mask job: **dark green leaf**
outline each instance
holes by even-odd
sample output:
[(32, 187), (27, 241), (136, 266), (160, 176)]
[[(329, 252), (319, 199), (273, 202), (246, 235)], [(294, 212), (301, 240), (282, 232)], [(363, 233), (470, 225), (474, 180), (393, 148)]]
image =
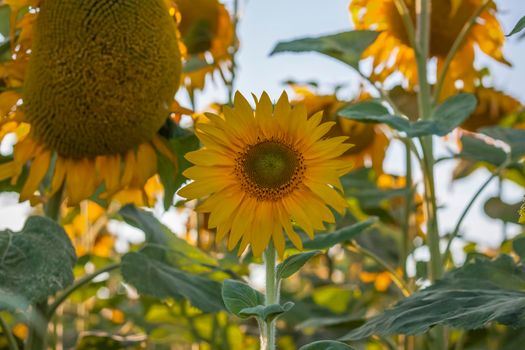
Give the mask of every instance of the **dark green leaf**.
[(462, 149), (458, 156), (460, 158), (475, 161), (487, 162), (494, 165), (501, 165), (507, 160), (508, 156), (506, 152), (495, 144), (472, 135), (463, 135), (461, 138)]
[(325, 340), (323, 341), (319, 341), (302, 346), (299, 350), (351, 350), (355, 348), (353, 348), (343, 343), (337, 341)]
[(314, 256), (320, 253), (319, 251), (309, 251), (311, 252), (306, 252), (293, 255), (287, 258), (287, 259), (277, 266), (276, 276), (278, 280), (281, 279), (287, 278), (291, 276), (303, 267), (306, 262)]
[(506, 35), (508, 37), (518, 33), (522, 31), (525, 27), (525, 16), (523, 16), (516, 24), (513, 29), (510, 33)]
[(16, 233), (8, 230), (0, 232), (0, 294), (23, 299), (30, 303), (43, 302), (50, 296), (72, 284), (74, 279), (73, 272), (73, 267), (76, 261), (75, 251), (66, 233), (55, 221), (42, 217), (34, 216), (28, 218), (22, 230)]
[(484, 134), (494, 139), (503, 141), (505, 143), (510, 147), (510, 157), (511, 161), (517, 162), (521, 160), (525, 155), (525, 130), (521, 129), (498, 127), (492, 127), (488, 128), (484, 128), (479, 131)]
[(294, 306), (294, 302), (286, 302), (284, 305), (274, 304), (266, 306), (262, 305), (259, 305), (252, 307), (245, 308), (239, 311), (239, 316), (245, 318), (251, 317), (255, 317), (265, 322), (270, 322), (279, 316), (288, 311)]
[(178, 131), (168, 142), (168, 146), (177, 159), (177, 163), (176, 165), (170, 160), (162, 154), (158, 154), (158, 171), (164, 190), (164, 207), (166, 211), (171, 207), (175, 193), (187, 179), (187, 178), (182, 175), (183, 171), (190, 167), (191, 163), (185, 159), (184, 154), (199, 149), (199, 140), (195, 135), (181, 129), (179, 133)]
[(493, 321), (515, 327), (525, 327), (525, 274), (522, 267), (516, 265), (511, 257), (504, 255), (495, 260), (480, 259), (468, 264), (449, 273), (434, 285), (416, 293), (398, 303), (394, 307), (371, 319), (366, 323), (343, 337), (344, 340), (355, 340), (364, 338), (374, 335), (384, 336), (394, 334), (421, 334), (436, 325), (446, 325), (457, 328), (470, 329), (477, 329)]
[(430, 120), (420, 120), (415, 122), (411, 122), (406, 118), (389, 114), (388, 110), (378, 102), (365, 102), (346, 107), (339, 111), (339, 115), (349, 119), (365, 122), (384, 123), (397, 130), (406, 133), (408, 137), (417, 137), (431, 135), (445, 136), (462, 123), (474, 110), (476, 106), (476, 98), (471, 94), (465, 93), (453, 96), (437, 107)]
[(357, 69), (362, 54), (366, 49), (371, 44), (375, 41), (380, 32), (363, 30), (361, 31), (354, 31), (344, 32), (326, 36), (303, 38), (295, 40), (278, 43), (271, 53), (271, 55), (284, 52), (316, 52), (321, 53), (336, 59), (352, 67)]
[(264, 305), (264, 296), (259, 292), (255, 290), (248, 285), (242, 282), (234, 280), (225, 280), (222, 287), (222, 299), (228, 311), (239, 317), (249, 317), (241, 315), (241, 311), (250, 308)]
[(165, 247), (155, 246), (147, 246), (139, 252), (127, 253), (122, 259), (122, 274), (126, 282), (135, 287), (139, 293), (153, 296), (159, 298), (164, 298), (187, 299), (196, 307), (205, 312), (216, 312), (224, 309), (220, 291), (222, 285), (218, 282), (202, 276), (186, 272), (180, 269), (172, 262), (177, 260), (178, 255), (174, 252)]
[(513, 249), (519, 256), (522, 261), (525, 261), (525, 237), (522, 236), (522, 237), (515, 238), (512, 243)]
[(498, 197), (492, 197), (487, 200), (484, 205), (484, 209), (486, 214), (491, 218), (505, 222), (518, 223), (519, 215), (519, 211), (521, 206), (521, 202), (510, 204), (503, 201)]
[(184, 266), (186, 270), (190, 265), (200, 264), (213, 265), (217, 265), (217, 261), (201, 250), (178, 237), (149, 212), (138, 208), (133, 205), (126, 205), (118, 212), (127, 223), (141, 230), (145, 233), (147, 243), (163, 245), (169, 247), (172, 251), (177, 253), (178, 257), (175, 263), (179, 266)]
[(325, 234), (320, 234), (316, 235), (314, 239), (304, 243), (304, 248), (313, 250), (314, 249), (326, 249), (330, 248), (339, 243), (347, 242), (353, 239), (362, 232), (378, 221), (377, 217), (368, 219), (368, 220), (346, 227), (340, 229), (334, 232)]

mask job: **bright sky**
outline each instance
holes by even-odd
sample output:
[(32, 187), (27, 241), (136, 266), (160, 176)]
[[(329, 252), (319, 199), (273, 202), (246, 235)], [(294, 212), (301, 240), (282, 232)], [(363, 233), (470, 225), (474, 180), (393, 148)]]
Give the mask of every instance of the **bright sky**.
[[(238, 57), (239, 72), (236, 87), (247, 96), (252, 92), (258, 95), (265, 89), (274, 99), (278, 97), (284, 86), (281, 82), (291, 79), (298, 81), (318, 81), (327, 93), (335, 85), (346, 84), (348, 89), (343, 90), (343, 94), (351, 96), (359, 82), (357, 75), (345, 66), (335, 61), (317, 54), (282, 54), (272, 57), (267, 56), (278, 41), (307, 36), (314, 36), (348, 30), (352, 29), (347, 8), (349, 0), (246, 0), (240, 0), (242, 5), (242, 17), (239, 30), (240, 34), (241, 48)], [(480, 170), (466, 180), (451, 184), (450, 178), (453, 164), (449, 163), (438, 166), (437, 173), (440, 203), (443, 207), (440, 213), (443, 223), (442, 232), (450, 230), (463, 207), (480, 185), (488, 176), (487, 172)], [(514, 64), (514, 70), (482, 58), (477, 65), (489, 65), (494, 75), (494, 85), (525, 102), (525, 90), (522, 85), (525, 78), (525, 40), (519, 41), (515, 38), (510, 40), (505, 48), (505, 54)], [(501, 224), (484, 216), (482, 205), (486, 199), (497, 192), (497, 186), (495, 181), (484, 193), (470, 213), (463, 227), (468, 236), (490, 246), (498, 245), (501, 235)], [(7, 227), (14, 229), (20, 228), (29, 209), (27, 204), (16, 204), (16, 197), (9, 195), (0, 197), (0, 229)], [(525, 1), (521, 0), (498, 1), (500, 18), (507, 33), (512, 27), (525, 12)], [(400, 146), (395, 144), (388, 156), (386, 168), (395, 174), (403, 174), (403, 158)], [(217, 82), (217, 87), (209, 89), (203, 96), (199, 96), (198, 105), (204, 108), (209, 102), (225, 100), (225, 92)], [(505, 184), (504, 189), (507, 199), (517, 201), (524, 195), (524, 189), (510, 184)], [(520, 227), (510, 227), (509, 232), (517, 232)], [(168, 221), (173, 218), (170, 214), (163, 218)]]

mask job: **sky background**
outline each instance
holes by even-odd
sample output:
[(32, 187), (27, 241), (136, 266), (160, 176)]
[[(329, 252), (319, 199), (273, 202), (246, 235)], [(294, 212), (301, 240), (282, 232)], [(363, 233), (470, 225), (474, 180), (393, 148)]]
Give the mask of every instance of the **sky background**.
[[(239, 68), (235, 87), (247, 96), (267, 91), (275, 100), (285, 87), (283, 82), (287, 80), (320, 82), (322, 92), (329, 92), (333, 86), (344, 85), (341, 97), (351, 97), (360, 83), (359, 77), (351, 69), (336, 61), (317, 54), (280, 54), (269, 58), (269, 53), (278, 41), (308, 36), (315, 36), (351, 30), (352, 26), (347, 9), (349, 0), (241, 0), (241, 21), (239, 25), (239, 34), (241, 46), (237, 59)], [(489, 175), (485, 170), (478, 171), (467, 179), (451, 183), (451, 172), (454, 166), (453, 162), (443, 162), (437, 168), (438, 193), (442, 226), (442, 233), (450, 230), (467, 202)], [(511, 37), (504, 50), (505, 55), (515, 66), (510, 69), (482, 56), (475, 64), (479, 66), (489, 66), (493, 74), (493, 85), (524, 102), (525, 98), (525, 40), (520, 41)], [(501, 239), (501, 223), (485, 217), (482, 206), (486, 199), (498, 192), (496, 181), (485, 190), (466, 219), (462, 230), (468, 237), (488, 246), (497, 246)], [(0, 228), (20, 229), (30, 209), (27, 204), (18, 204), (16, 194), (0, 195)], [(499, 19), (507, 33), (525, 12), (525, 0), (496, 1), (499, 7)], [(402, 147), (394, 143), (388, 154), (385, 167), (388, 172), (403, 176), (404, 158)], [(198, 106), (203, 107), (212, 102), (225, 100), (226, 91), (219, 84), (208, 86), (207, 91), (198, 97)], [(503, 188), (506, 199), (510, 201), (519, 201), (525, 192), (522, 188), (506, 182)], [(177, 226), (173, 212), (166, 213), (156, 212), (170, 226)], [(520, 231), (520, 227), (513, 226), (508, 230), (511, 235)], [(445, 148), (438, 146), (438, 153)]]

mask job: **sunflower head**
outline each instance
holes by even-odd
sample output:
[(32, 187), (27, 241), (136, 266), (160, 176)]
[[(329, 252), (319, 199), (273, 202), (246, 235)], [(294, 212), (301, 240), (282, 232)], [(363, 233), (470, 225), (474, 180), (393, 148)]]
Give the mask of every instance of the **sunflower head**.
[[(92, 196), (99, 187), (105, 199), (124, 189), (140, 188), (155, 174), (157, 167), (157, 152), (163, 153), (170, 161), (173, 157), (157, 133), (168, 118), (173, 99), (179, 83), (181, 64), (176, 25), (164, 0), (133, 0), (126, 3), (103, 3), (96, 1), (53, 0), (41, 2), (39, 9), (17, 21), (15, 27), (22, 29), (12, 52), (14, 61), (21, 73), (26, 70), (26, 60), (30, 57), (26, 74), (20, 74), (12, 67), (0, 65), (0, 74), (3, 68), (10, 78), (3, 80), (11, 87), (23, 86), (24, 96), (10, 92), (0, 94), (0, 111), (0, 138), (11, 132), (17, 137), (12, 161), (0, 164), (0, 180), (11, 178), (12, 183), (16, 183), (25, 169), (29, 169), (20, 194), (20, 200), (33, 199), (38, 201), (64, 188), (70, 205)], [(19, 44), (23, 36), (32, 46)], [(19, 106), (21, 97), (24, 103)]]
[(234, 30), (232, 21), (229, 13), (223, 4), (216, 0), (173, 0), (177, 8), (177, 17), (179, 17), (179, 29), (182, 41), (184, 54), (186, 59), (196, 57), (201, 60), (205, 61), (209, 64), (194, 71), (185, 73), (183, 77), (183, 85), (191, 91), (198, 89), (203, 89), (207, 76), (211, 75), (218, 69), (226, 69), (229, 67), (231, 60), (229, 49), (234, 43)]
[[(411, 45), (400, 14), (393, 0), (352, 0), (349, 7), (356, 29), (370, 29), (380, 31), (378, 38), (364, 53), (363, 58), (372, 58), (373, 71), (371, 78), (378, 81), (384, 81), (394, 73), (399, 72), (405, 77), (409, 87), (413, 87), (417, 82), (417, 72), (415, 54)], [(475, 48), (479, 47), (485, 54), (503, 63), (508, 64), (503, 55), (504, 34), (496, 16), (497, 8), (493, 5), (484, 10), (477, 19), (469, 34), (452, 61), (445, 82), (442, 98), (449, 96), (459, 89), (472, 91), (477, 77), (473, 64), (475, 56)], [(442, 68), (446, 58), (456, 39), (465, 25), (485, 1), (481, 0), (434, 0), (432, 4), (431, 14), (430, 57), (437, 59), (438, 74)], [(405, 1), (414, 25), (416, 22), (416, 0)]]
[(512, 113), (519, 111), (522, 107), (521, 103), (512, 97), (492, 88), (478, 87), (475, 92), (478, 103), (476, 110), (462, 123), (461, 127), (467, 130), (474, 132), (484, 127), (492, 126), (500, 124), (503, 120), (506, 117)]
[(207, 197), (199, 207), (201, 211), (210, 213), (209, 226), (217, 229), (217, 240), (228, 236), (228, 246), (231, 250), (240, 242), (240, 254), (250, 244), (255, 255), (260, 255), (271, 241), (282, 256), (285, 245), (285, 232), (297, 248), (302, 248), (302, 242), (292, 225), (292, 220), (312, 238), (315, 230), (323, 230), (325, 222), (334, 222), (334, 217), (328, 206), (342, 213), (347, 203), (341, 196), (342, 186), (338, 178), (350, 170), (350, 165), (339, 157), (352, 146), (345, 142), (346, 136), (330, 138), (326, 136), (335, 122), (322, 123), (322, 112), (308, 118), (304, 105), (291, 106), (284, 92), (274, 107), (266, 92), (256, 102), (255, 112), (241, 94), (236, 93), (233, 109), (225, 106), (223, 115), (207, 114), (209, 122), (197, 124), (196, 133), (204, 147), (197, 151), (188, 153), (186, 158), (195, 165), (183, 174), (194, 181), (179, 191), (180, 196), (190, 199)]
[[(161, 0), (133, 1), (132, 5), (115, 4), (98, 8), (99, 1), (91, 0), (80, 2), (69, 0), (46, 1), (41, 7), (35, 29), (33, 50), (25, 83), (24, 109), (27, 120), (31, 125), (34, 138), (63, 156), (77, 158), (122, 153), (143, 142), (150, 140), (163, 124), (169, 114), (169, 107), (177, 88), (181, 69), (175, 26)], [(111, 24), (119, 17), (118, 28)], [(143, 25), (136, 25), (138, 18)]]

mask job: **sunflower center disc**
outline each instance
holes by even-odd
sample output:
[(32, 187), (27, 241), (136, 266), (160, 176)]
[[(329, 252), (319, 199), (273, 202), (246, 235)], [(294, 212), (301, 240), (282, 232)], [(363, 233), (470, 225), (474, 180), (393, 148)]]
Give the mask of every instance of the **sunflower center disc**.
[(297, 151), (282, 142), (271, 140), (266, 140), (251, 146), (237, 159), (237, 172), (241, 181), (241, 186), (250, 194), (260, 200), (276, 200), (281, 198), (293, 191), (300, 184), (304, 171), (303, 158)]

